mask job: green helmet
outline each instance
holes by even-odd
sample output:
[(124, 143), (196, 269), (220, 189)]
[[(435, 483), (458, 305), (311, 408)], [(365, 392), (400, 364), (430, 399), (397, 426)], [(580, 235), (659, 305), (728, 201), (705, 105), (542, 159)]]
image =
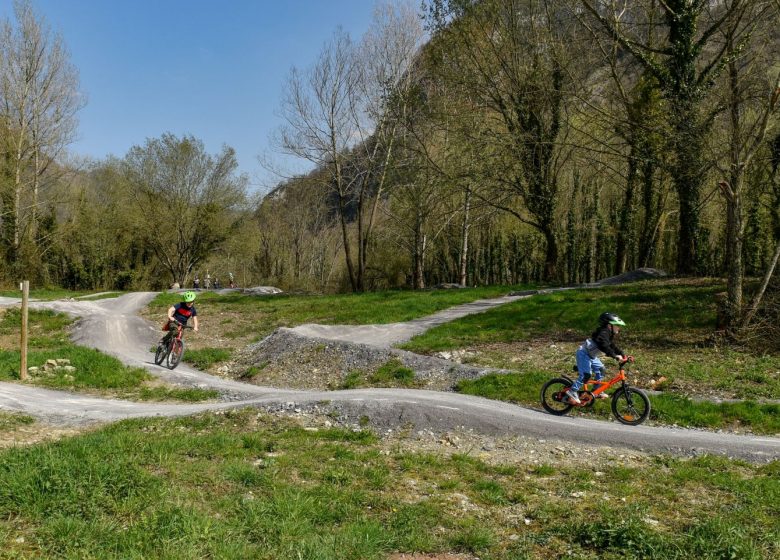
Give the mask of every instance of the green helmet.
[(183, 301), (186, 302), (193, 302), (196, 298), (196, 293), (192, 291), (188, 291), (183, 293)]
[(609, 324), (620, 326), (626, 326), (625, 322), (621, 318), (615, 314), (608, 312), (603, 312), (599, 317), (599, 323), (601, 326), (605, 326)]

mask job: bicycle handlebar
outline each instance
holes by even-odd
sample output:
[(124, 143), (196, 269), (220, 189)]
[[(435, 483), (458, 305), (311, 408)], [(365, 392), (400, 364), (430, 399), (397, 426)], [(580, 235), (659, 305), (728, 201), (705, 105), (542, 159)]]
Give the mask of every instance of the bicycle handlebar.
[(627, 360), (619, 361), (619, 367), (622, 369), (625, 365), (629, 363), (633, 363), (635, 360), (633, 356), (627, 356), (626, 359)]

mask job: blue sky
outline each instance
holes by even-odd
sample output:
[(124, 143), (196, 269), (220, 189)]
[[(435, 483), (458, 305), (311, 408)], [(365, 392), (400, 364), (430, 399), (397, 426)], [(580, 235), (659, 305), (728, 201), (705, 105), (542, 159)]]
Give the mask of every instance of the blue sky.
[[(225, 143), (236, 149), (241, 172), (247, 172), (255, 189), (273, 181), (257, 162), (257, 155), (269, 150), (269, 135), (282, 123), (278, 116), (280, 95), (291, 66), (306, 67), (313, 63), (324, 42), (339, 24), (357, 40), (370, 24), (374, 0), (237, 0), (221, 2), (214, 0), (33, 0), (33, 7), (66, 42), (74, 65), (79, 69), (81, 86), (89, 101), (79, 114), (78, 140), (71, 146), (71, 153), (99, 158), (112, 154), (122, 157), (131, 146), (168, 131), (177, 135), (190, 134), (203, 140), (209, 152), (215, 153)], [(12, 0), (0, 0), (0, 17), (12, 16)]]

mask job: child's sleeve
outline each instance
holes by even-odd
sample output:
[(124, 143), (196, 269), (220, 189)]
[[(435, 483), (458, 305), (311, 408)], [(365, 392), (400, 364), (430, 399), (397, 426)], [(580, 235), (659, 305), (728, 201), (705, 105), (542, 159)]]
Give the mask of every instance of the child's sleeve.
[(600, 329), (595, 333), (596, 335), (594, 341), (599, 349), (612, 359), (619, 355), (623, 355), (622, 351), (614, 344), (610, 338), (609, 333), (606, 329)]

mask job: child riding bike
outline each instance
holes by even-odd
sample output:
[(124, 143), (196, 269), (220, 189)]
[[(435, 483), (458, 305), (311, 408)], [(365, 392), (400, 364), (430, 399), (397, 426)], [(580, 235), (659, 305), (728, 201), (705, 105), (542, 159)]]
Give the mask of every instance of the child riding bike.
[[(576, 352), (578, 378), (565, 393), (570, 403), (581, 404), (578, 393), (581, 387), (590, 380), (592, 373), (596, 381), (600, 381), (603, 377), (605, 368), (599, 357), (604, 354), (621, 362), (634, 359), (630, 356), (626, 356), (622, 350), (615, 345), (613, 339), (620, 332), (620, 328), (625, 326), (625, 322), (617, 315), (609, 312), (604, 312), (598, 317), (599, 326)], [(596, 397), (607, 399), (608, 395), (602, 392)]]
[(163, 340), (166, 345), (172, 336), (176, 336), (178, 323), (185, 326), (191, 317), (193, 320), (193, 331), (198, 332), (198, 323), (197, 312), (193, 302), (196, 298), (196, 293), (192, 291), (187, 291), (182, 294), (183, 301), (172, 306), (168, 310), (167, 314), (168, 320), (163, 327), (163, 331), (168, 331)]

